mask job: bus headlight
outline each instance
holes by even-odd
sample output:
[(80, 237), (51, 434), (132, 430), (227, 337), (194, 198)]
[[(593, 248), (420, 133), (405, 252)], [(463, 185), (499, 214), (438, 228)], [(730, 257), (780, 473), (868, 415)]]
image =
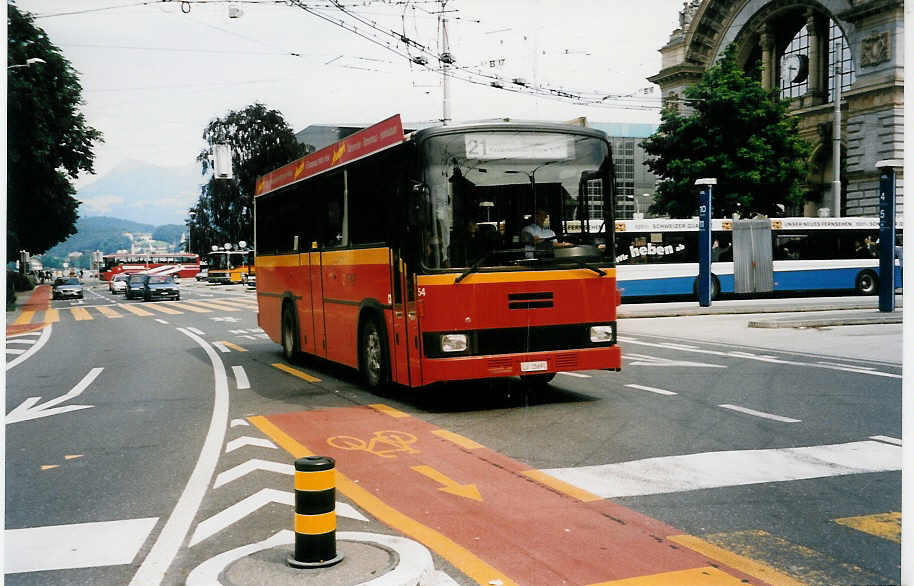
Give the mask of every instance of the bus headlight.
[(613, 327), (610, 325), (599, 325), (590, 327), (590, 341), (594, 343), (603, 343), (612, 342), (613, 338)]
[(467, 334), (443, 334), (441, 337), (441, 348), (442, 352), (462, 352), (467, 350)]

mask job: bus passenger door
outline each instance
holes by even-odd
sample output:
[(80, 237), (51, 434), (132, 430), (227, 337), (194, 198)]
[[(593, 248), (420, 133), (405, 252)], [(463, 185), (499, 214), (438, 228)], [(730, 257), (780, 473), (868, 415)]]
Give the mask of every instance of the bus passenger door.
[(396, 253), (394, 252), (392, 277), (393, 283), (392, 291), (393, 339), (394, 345), (391, 354), (391, 378), (400, 384), (417, 386), (421, 384), (421, 360), (420, 355), (421, 343), (419, 339), (418, 316), (416, 309), (415, 288), (415, 281), (408, 267)]

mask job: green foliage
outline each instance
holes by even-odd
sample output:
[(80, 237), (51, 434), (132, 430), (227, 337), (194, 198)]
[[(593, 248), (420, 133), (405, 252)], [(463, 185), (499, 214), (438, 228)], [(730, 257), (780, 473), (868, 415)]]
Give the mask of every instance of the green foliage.
[(263, 104), (255, 103), (240, 111), (230, 111), (226, 116), (212, 121), (204, 131), (203, 138), (208, 146), (201, 151), (197, 158), (204, 174), (213, 170), (213, 145), (226, 143), (231, 147), (233, 179), (211, 179), (203, 186), (197, 203), (190, 211), (194, 213), (188, 224), (193, 251), (205, 254), (211, 246), (242, 241), (253, 242), (253, 198), (256, 178), (303, 155), (305, 147), (296, 141), (294, 133), (279, 111), (266, 108)]
[(651, 158), (646, 164), (661, 180), (650, 212), (671, 217), (689, 217), (697, 213), (698, 191), (694, 184), (697, 178), (716, 177), (717, 183), (713, 190), (712, 210), (715, 217), (728, 217), (735, 213), (745, 218), (757, 213), (772, 216), (783, 215), (777, 204), (800, 205), (804, 199), (803, 189), (810, 146), (797, 135), (797, 118), (787, 115), (788, 101), (780, 99), (775, 91), (766, 91), (739, 66), (731, 46), (719, 62), (709, 69), (698, 83), (684, 91), (693, 112), (683, 116), (670, 107), (663, 111), (659, 130), (641, 144)]
[(166, 242), (171, 246), (176, 246), (180, 244), (181, 238), (185, 231), (185, 227), (180, 225), (170, 224), (156, 227), (152, 234), (152, 239), (158, 241)]
[[(75, 232), (78, 202), (73, 196), (75, 190), (71, 183), (81, 171), (93, 173), (93, 144), (102, 140), (101, 133), (86, 124), (84, 116), (79, 111), (82, 89), (75, 70), (41, 28), (35, 26), (31, 15), (19, 11), (15, 4), (9, 3), (7, 37), (8, 56), (7, 133), (7, 191), (8, 197), (7, 260), (16, 258), (20, 249), (40, 254)], [(35, 57), (45, 62), (20, 67)]]

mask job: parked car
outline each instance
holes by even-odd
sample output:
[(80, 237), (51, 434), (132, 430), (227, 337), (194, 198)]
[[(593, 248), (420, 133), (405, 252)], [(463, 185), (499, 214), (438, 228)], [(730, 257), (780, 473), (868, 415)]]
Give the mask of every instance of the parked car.
[(180, 294), (178, 285), (175, 280), (171, 275), (150, 275), (145, 282), (144, 289), (144, 300), (149, 301), (160, 299), (169, 299), (180, 300)]
[(203, 267), (195, 276), (196, 281), (206, 281), (208, 277), (208, 269), (207, 267)]
[(56, 300), (70, 297), (82, 299), (84, 297), (83, 288), (78, 278), (74, 277), (56, 278), (52, 291), (52, 298)]
[(125, 293), (126, 299), (131, 299), (143, 297), (145, 292), (145, 286), (146, 282), (149, 278), (149, 275), (143, 274), (133, 274), (128, 277)]
[(112, 294), (123, 293), (126, 291), (129, 274), (125, 273), (120, 273), (113, 276), (109, 282), (109, 290)]

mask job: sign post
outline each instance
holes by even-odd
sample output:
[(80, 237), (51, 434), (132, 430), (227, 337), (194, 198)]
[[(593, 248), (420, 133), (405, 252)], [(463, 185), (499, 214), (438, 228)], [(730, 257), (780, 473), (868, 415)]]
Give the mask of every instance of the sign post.
[(879, 312), (895, 312), (895, 244), (896, 240), (895, 227), (896, 201), (896, 168), (904, 166), (901, 160), (885, 160), (875, 163), (880, 172), (879, 197)]
[(700, 307), (709, 307), (711, 303), (711, 221), (712, 214), (711, 207), (712, 186), (716, 184), (716, 178), (701, 178), (695, 181), (695, 185), (701, 186), (699, 202), (699, 224), (698, 243), (699, 267), (697, 285), (697, 292)]

